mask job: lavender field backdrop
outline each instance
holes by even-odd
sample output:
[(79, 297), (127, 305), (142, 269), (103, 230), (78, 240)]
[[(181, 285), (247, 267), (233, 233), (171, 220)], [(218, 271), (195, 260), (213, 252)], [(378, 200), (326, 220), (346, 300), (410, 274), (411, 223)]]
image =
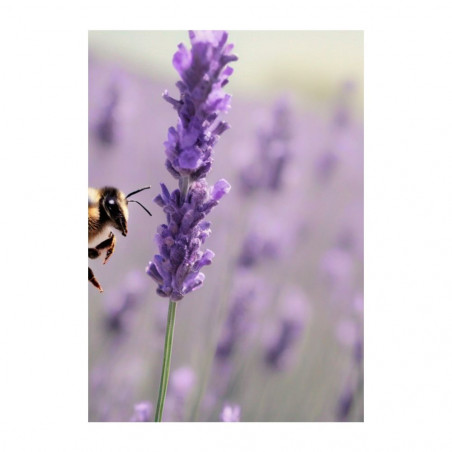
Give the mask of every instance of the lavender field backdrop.
[[(216, 253), (212, 265), (206, 267), (203, 287), (185, 296), (178, 304), (170, 379), (163, 421), (363, 421), (363, 396), (363, 183), (362, 32), (238, 32), (228, 33), (239, 60), (230, 65), (235, 69), (224, 90), (232, 94), (231, 109), (225, 118), (232, 128), (223, 134), (214, 149), (214, 164), (207, 178), (210, 185), (224, 177), (233, 188), (209, 216), (212, 232), (205, 245)], [(168, 302), (156, 294), (156, 284), (144, 271), (159, 249), (154, 239), (158, 226), (166, 221), (164, 213), (152, 200), (160, 193), (160, 182), (174, 188), (175, 181), (165, 169), (164, 145), (169, 127), (175, 124), (176, 112), (161, 96), (165, 90), (176, 96), (177, 71), (171, 71), (172, 56), (181, 41), (190, 46), (187, 32), (90, 32), (89, 65), (89, 186), (115, 185), (126, 193), (149, 184), (153, 188), (136, 196), (153, 214), (151, 218), (137, 205), (129, 205), (129, 236), (117, 236), (116, 251), (105, 266), (96, 261), (89, 262), (105, 291), (101, 294), (89, 286), (89, 421), (152, 421), (158, 393)]]

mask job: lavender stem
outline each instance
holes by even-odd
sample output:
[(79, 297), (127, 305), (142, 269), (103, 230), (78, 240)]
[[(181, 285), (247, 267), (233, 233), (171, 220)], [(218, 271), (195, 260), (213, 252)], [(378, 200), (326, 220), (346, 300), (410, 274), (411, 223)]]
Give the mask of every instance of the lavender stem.
[(184, 176), (179, 179), (179, 187), (181, 195), (181, 199), (184, 200), (186, 199), (186, 196), (188, 192), (190, 184), (190, 177), (188, 176)]
[(170, 369), (174, 328), (176, 308), (176, 302), (169, 300), (167, 323), (162, 368), (161, 379), (160, 383), (158, 400), (155, 415), (155, 422), (161, 422), (162, 418), (164, 404), (167, 391)]

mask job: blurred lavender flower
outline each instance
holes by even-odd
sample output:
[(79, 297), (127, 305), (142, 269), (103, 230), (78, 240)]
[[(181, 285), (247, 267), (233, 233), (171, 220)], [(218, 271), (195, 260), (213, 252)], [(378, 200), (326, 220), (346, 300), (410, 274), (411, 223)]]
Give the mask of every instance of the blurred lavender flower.
[(336, 328), (336, 336), (341, 344), (347, 347), (353, 347), (358, 339), (358, 327), (353, 319), (347, 318), (343, 318), (337, 323)]
[(331, 179), (339, 164), (339, 158), (335, 151), (328, 149), (320, 155), (316, 162), (316, 169), (315, 169), (317, 177), (322, 184), (326, 183)]
[(226, 404), (223, 408), (223, 409), (220, 415), (220, 421), (225, 422), (238, 422), (240, 421), (241, 409), (239, 405), (232, 405)]
[(178, 397), (184, 399), (188, 396), (194, 385), (196, 380), (195, 372), (189, 367), (181, 367), (173, 372), (171, 376), (170, 387), (169, 389)]
[(187, 399), (190, 395), (196, 382), (196, 376), (193, 370), (189, 367), (182, 367), (172, 372), (170, 380), (165, 405), (166, 407), (163, 416), (163, 421), (184, 421), (184, 412)]
[(117, 127), (116, 112), (119, 99), (119, 91), (117, 85), (112, 85), (108, 92), (106, 102), (100, 114), (99, 120), (95, 128), (95, 133), (99, 141), (106, 146), (110, 146), (115, 143), (117, 136)]
[(106, 314), (106, 326), (108, 331), (115, 333), (120, 333), (124, 331), (128, 315), (140, 302), (147, 288), (142, 272), (138, 271), (133, 271), (128, 273), (120, 290), (112, 293), (106, 300), (107, 301)]
[(218, 114), (228, 110), (230, 97), (223, 92), (222, 88), (227, 82), (227, 77), (232, 74), (232, 68), (228, 67), (224, 68), (226, 64), (238, 58), (230, 53), (234, 47), (230, 44), (225, 46), (227, 39), (227, 32), (190, 32), (192, 47), (190, 52), (181, 44), (173, 59), (173, 64), (183, 79), (177, 83), (182, 98), (178, 101), (164, 94), (164, 98), (174, 106), (179, 116), (178, 128), (170, 127), (168, 134), (168, 140), (165, 144), (167, 157), (166, 166), (170, 173), (179, 180), (179, 188), (170, 193), (165, 185), (161, 183), (162, 193), (155, 198), (155, 202), (162, 207), (167, 216), (167, 224), (160, 225), (156, 238), (160, 252), (149, 264), (147, 272), (158, 284), (157, 294), (176, 302), (188, 293), (201, 286), (205, 275), (199, 271), (202, 267), (211, 263), (215, 253), (209, 250), (203, 252), (199, 249), (210, 233), (210, 223), (203, 219), (230, 189), (230, 184), (223, 178), (209, 188), (205, 178), (210, 169), (212, 161), (212, 149), (220, 134), (229, 127), (224, 121), (217, 122)]
[(287, 354), (302, 332), (302, 324), (296, 320), (286, 319), (282, 319), (279, 333), (273, 344), (271, 344), (267, 350), (265, 358), (268, 365), (275, 370), (280, 370), (285, 367), (287, 360)]
[(353, 403), (355, 395), (355, 388), (348, 384), (347, 384), (343, 392), (341, 393), (337, 407), (337, 413), (336, 413), (338, 421), (345, 421), (350, 413)]
[(144, 401), (139, 403), (134, 406), (134, 412), (131, 418), (130, 417), (130, 422), (150, 422), (151, 419), (152, 405), (150, 402)]
[(245, 287), (241, 287), (241, 290), (237, 292), (233, 300), (223, 331), (221, 338), (217, 346), (215, 357), (220, 360), (224, 360), (230, 357), (237, 345), (243, 341), (243, 336), (249, 331), (251, 304), (255, 301), (256, 291), (254, 287), (247, 286)]
[(271, 238), (264, 238), (259, 234), (254, 232), (250, 232), (245, 239), (238, 259), (238, 265), (244, 267), (251, 267), (255, 265), (260, 261), (267, 258), (272, 259), (276, 258), (279, 254), (280, 250), (277, 242)]
[(296, 343), (300, 338), (306, 323), (308, 315), (308, 309), (307, 302), (303, 294), (294, 288), (290, 288), (285, 296), (284, 307), (278, 328), (276, 332), (268, 343), (265, 355), (265, 362), (272, 370), (283, 370), (288, 366)]
[(266, 129), (261, 130), (258, 134), (259, 151), (259, 155), (258, 159), (254, 159), (248, 166), (242, 169), (240, 176), (241, 189), (243, 194), (248, 195), (258, 190), (279, 191), (282, 187), (284, 170), (290, 157), (289, 143), (290, 141), (289, 108), (286, 101), (282, 100), (276, 104), (273, 114), (273, 124)]
[(357, 294), (353, 299), (351, 305), (344, 306), (347, 310), (346, 316), (340, 318), (336, 325), (336, 337), (342, 345), (352, 350), (357, 363), (358, 365), (362, 357), (363, 341), (363, 327), (362, 323), (363, 309), (363, 298), (361, 294)]
[(340, 322), (338, 326), (337, 333), (341, 332), (342, 336), (338, 336), (340, 342), (350, 348), (352, 355), (351, 368), (344, 388), (339, 398), (336, 410), (337, 420), (342, 421), (347, 420), (355, 401), (362, 392), (363, 376), (363, 327), (362, 323), (363, 303), (363, 298), (362, 294), (357, 294), (354, 298), (351, 307), (351, 312), (352, 316), (345, 323), (346, 327), (344, 331), (340, 331), (344, 328), (344, 322)]
[(329, 128), (329, 137), (328, 144), (324, 152), (319, 155), (315, 163), (315, 172), (318, 179), (321, 184), (325, 184), (329, 182), (337, 171), (341, 160), (338, 153), (341, 149), (340, 143), (341, 143), (340, 135), (345, 135), (347, 141), (350, 140), (350, 134), (347, 130), (351, 122), (351, 113), (350, 102), (354, 89), (354, 84), (350, 82), (345, 82), (340, 90), (337, 105), (334, 110)]
[(347, 290), (350, 286), (353, 277), (354, 261), (350, 253), (338, 247), (334, 247), (327, 251), (323, 257), (320, 264), (321, 275), (324, 283), (331, 289), (335, 290), (339, 293)]

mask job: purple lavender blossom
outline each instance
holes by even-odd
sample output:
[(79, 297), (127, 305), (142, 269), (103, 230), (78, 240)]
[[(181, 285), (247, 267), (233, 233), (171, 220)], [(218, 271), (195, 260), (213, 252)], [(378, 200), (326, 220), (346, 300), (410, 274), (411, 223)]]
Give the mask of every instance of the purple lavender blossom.
[(228, 111), (230, 96), (223, 92), (222, 87), (228, 82), (227, 77), (232, 74), (232, 68), (225, 67), (227, 63), (237, 60), (236, 56), (231, 54), (232, 44), (226, 45), (227, 32), (189, 32), (192, 48), (190, 52), (181, 44), (173, 59), (173, 64), (183, 80), (177, 83), (182, 98), (178, 101), (164, 94), (164, 98), (174, 106), (179, 116), (177, 128), (171, 127), (168, 133), (168, 140), (165, 144), (167, 157), (166, 166), (170, 173), (179, 180), (179, 188), (170, 193), (165, 185), (161, 183), (162, 193), (153, 200), (163, 209), (167, 216), (167, 224), (160, 225), (156, 238), (160, 254), (156, 255), (147, 268), (147, 272), (158, 284), (157, 293), (174, 301), (181, 300), (185, 295), (201, 286), (205, 276), (199, 271), (202, 267), (211, 263), (214, 254), (210, 249), (202, 252), (200, 248), (210, 233), (210, 223), (204, 219), (211, 210), (230, 189), (230, 184), (223, 178), (209, 188), (205, 178), (211, 167), (213, 146), (218, 141), (219, 135), (229, 127), (224, 121), (218, 121), (219, 113)]
[(179, 179), (183, 176), (189, 176), (192, 181), (205, 177), (209, 171), (212, 163), (212, 149), (221, 134), (230, 127), (223, 121), (217, 121), (219, 113), (229, 111), (230, 95), (225, 94), (222, 89), (228, 82), (228, 78), (234, 70), (226, 64), (237, 60), (237, 56), (232, 54), (233, 44), (226, 45), (228, 34), (223, 31), (197, 32), (189, 31), (192, 47), (190, 52), (182, 43), (173, 58), (173, 65), (179, 73), (182, 79), (176, 85), (179, 89), (181, 97), (179, 101), (164, 93), (164, 99), (171, 103), (178, 112), (179, 118), (177, 128), (171, 127), (168, 132), (168, 139), (165, 143), (167, 160), (166, 164), (169, 171), (173, 176)]
[(130, 422), (150, 422), (151, 419), (152, 405), (150, 402), (144, 401), (139, 403), (134, 406), (134, 412), (131, 418), (130, 417)]
[(226, 404), (223, 408), (223, 409), (220, 415), (220, 421), (225, 422), (240, 422), (241, 409), (239, 405), (234, 405)]
[(201, 286), (205, 276), (199, 271), (203, 266), (211, 264), (214, 254), (211, 250), (201, 251), (201, 246), (210, 234), (210, 222), (204, 220), (205, 217), (218, 202), (224, 194), (228, 192), (230, 187), (228, 183), (223, 179), (217, 182), (212, 191), (208, 189), (205, 178), (193, 183), (185, 200), (181, 201), (181, 194), (179, 189), (174, 190), (171, 195), (165, 185), (161, 183), (162, 193), (155, 198), (155, 202), (162, 207), (167, 215), (167, 224), (162, 224), (158, 229), (156, 239), (159, 247), (160, 255), (154, 256), (154, 261), (149, 263), (147, 272), (158, 284), (157, 294), (164, 297), (170, 297), (173, 302), (181, 299), (188, 293)]

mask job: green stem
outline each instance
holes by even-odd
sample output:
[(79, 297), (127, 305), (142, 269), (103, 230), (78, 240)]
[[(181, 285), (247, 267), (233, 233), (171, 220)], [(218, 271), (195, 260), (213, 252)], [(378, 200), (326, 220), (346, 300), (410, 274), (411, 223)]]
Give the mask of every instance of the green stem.
[(159, 395), (155, 415), (155, 422), (161, 422), (162, 418), (164, 404), (168, 385), (172, 348), (173, 336), (175, 320), (176, 306), (176, 302), (170, 300), (169, 302), (167, 322), (162, 369), (159, 391)]

